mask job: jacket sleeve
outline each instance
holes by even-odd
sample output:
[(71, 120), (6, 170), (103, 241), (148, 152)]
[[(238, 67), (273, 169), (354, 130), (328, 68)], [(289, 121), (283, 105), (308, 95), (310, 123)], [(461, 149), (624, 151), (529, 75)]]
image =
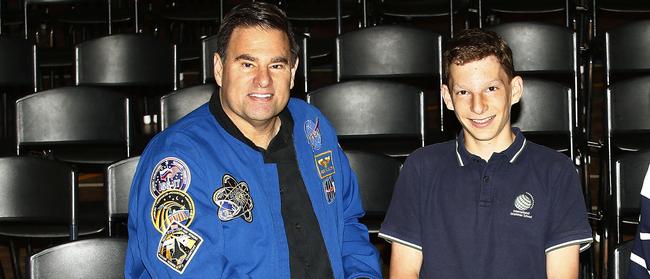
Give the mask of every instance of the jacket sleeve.
[(343, 180), (342, 186), (344, 227), (342, 243), (342, 255), (345, 278), (382, 278), (378, 253), (376, 249), (369, 240), (369, 235), (366, 226), (360, 223), (358, 219), (365, 214), (360, 198), (357, 180), (342, 149), (338, 146), (337, 151), (341, 160)]
[[(129, 236), (125, 262), (124, 278), (251, 278), (246, 274), (239, 272), (224, 255), (224, 240), (221, 236), (223, 232), (220, 222), (214, 222), (214, 211), (210, 204), (211, 200), (208, 196), (211, 192), (205, 173), (200, 163), (200, 155), (193, 155), (191, 144), (181, 141), (173, 141), (183, 143), (161, 147), (152, 142), (140, 159), (131, 187), (129, 202), (128, 232)], [(182, 161), (187, 168), (189, 184), (186, 188), (180, 187), (180, 192), (173, 190), (164, 190), (156, 196), (152, 190), (152, 180), (156, 179), (155, 174), (161, 172), (161, 162), (170, 158), (178, 164)], [(165, 202), (158, 199), (166, 193), (170, 197)], [(174, 203), (181, 204), (176, 207), (165, 205)], [(168, 220), (169, 225), (161, 222), (162, 218)], [(177, 216), (193, 216), (191, 221), (185, 217)], [(179, 215), (173, 213), (180, 207)], [(164, 216), (155, 220), (155, 215)], [(177, 168), (171, 171), (179, 172)]]
[(628, 277), (634, 279), (650, 279), (650, 271), (647, 264), (650, 259), (650, 165), (649, 167), (644, 180), (641, 192), (641, 202), (640, 200), (641, 214), (640, 221), (637, 234), (634, 241), (633, 249), (630, 255), (630, 260)]

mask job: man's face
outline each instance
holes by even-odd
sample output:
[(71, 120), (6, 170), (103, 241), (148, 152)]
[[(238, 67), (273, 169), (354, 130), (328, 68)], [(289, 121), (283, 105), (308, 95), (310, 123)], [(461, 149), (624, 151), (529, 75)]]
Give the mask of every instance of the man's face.
[(225, 59), (215, 53), (214, 62), (216, 83), (220, 86), (221, 102), (225, 112), (236, 126), (247, 125), (256, 127), (270, 123), (284, 108), (288, 102), (295, 72), (297, 67), (297, 61), (292, 66), (290, 62), (291, 56), (289, 40), (285, 33), (276, 29), (253, 27), (242, 28), (238, 27), (233, 30), (226, 52)]
[(520, 101), (523, 89), (523, 83), (521, 78), (517, 76), (510, 80), (495, 55), (461, 65), (452, 64), (449, 68), (449, 84), (442, 87), (442, 93), (447, 108), (454, 111), (459, 121), (462, 124), (466, 142), (470, 139), (476, 143), (480, 142), (508, 147), (511, 143), (510, 114), (511, 105)]

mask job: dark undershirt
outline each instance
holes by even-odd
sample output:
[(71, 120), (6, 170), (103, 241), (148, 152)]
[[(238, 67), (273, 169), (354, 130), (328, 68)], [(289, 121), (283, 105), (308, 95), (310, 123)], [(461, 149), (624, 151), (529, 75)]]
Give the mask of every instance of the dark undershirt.
[(308, 194), (298, 167), (292, 136), (294, 124), (291, 114), (286, 108), (279, 114), (281, 125), (277, 135), (272, 139), (266, 150), (257, 146), (239, 130), (225, 113), (221, 105), (218, 92), (214, 92), (209, 104), (210, 110), (219, 124), (232, 136), (262, 153), (265, 163), (277, 165), (281, 202), (281, 210), (289, 250), (291, 278), (333, 278), (332, 270), (321, 232)]

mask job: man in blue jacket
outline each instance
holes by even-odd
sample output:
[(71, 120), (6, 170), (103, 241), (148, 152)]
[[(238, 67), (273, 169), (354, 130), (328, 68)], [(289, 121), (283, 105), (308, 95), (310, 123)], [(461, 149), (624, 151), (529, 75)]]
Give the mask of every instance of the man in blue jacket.
[(214, 59), (215, 78), (220, 88), (209, 101), (154, 138), (142, 155), (132, 186), (129, 211), (129, 242), (126, 260), (125, 278), (381, 278), (377, 252), (369, 241), (366, 227), (357, 221), (363, 214), (356, 179), (343, 152), (338, 145), (334, 129), (319, 111), (304, 102), (289, 97), (298, 61), (298, 48), (285, 15), (276, 6), (259, 2), (239, 5), (225, 17), (218, 34), (219, 44)]

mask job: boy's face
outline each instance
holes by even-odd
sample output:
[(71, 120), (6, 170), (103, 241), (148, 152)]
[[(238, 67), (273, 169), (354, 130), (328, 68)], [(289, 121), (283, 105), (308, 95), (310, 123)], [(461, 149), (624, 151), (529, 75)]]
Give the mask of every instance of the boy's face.
[(454, 111), (463, 128), (466, 144), (468, 140), (478, 143), (494, 144), (497, 148), (510, 145), (512, 141), (510, 121), (510, 113), (511, 105), (516, 103), (520, 100), (523, 90), (523, 80), (517, 76), (510, 79), (495, 56), (489, 56), (482, 59), (460, 65), (452, 64), (449, 68), (449, 74), (448, 85), (442, 85), (441, 92), (447, 108)]

